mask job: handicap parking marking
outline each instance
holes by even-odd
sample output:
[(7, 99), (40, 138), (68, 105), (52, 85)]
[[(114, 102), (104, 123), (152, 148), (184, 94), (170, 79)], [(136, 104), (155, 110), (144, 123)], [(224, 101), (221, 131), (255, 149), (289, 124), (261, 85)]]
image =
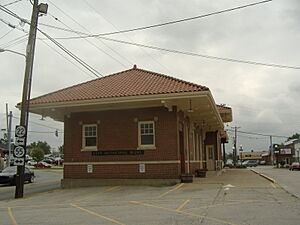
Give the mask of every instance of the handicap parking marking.
[(116, 220), (103, 215), (97, 213), (92, 211), (79, 206), (80, 205), (74, 204), (71, 203), (70, 205), (75, 208), (79, 209), (87, 213), (95, 216), (106, 220), (119, 225), (125, 225), (125, 224), (120, 222)]

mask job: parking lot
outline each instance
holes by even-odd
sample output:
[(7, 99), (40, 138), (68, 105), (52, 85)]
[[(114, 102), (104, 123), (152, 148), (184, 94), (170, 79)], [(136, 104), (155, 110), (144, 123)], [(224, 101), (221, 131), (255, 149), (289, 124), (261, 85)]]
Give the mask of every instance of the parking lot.
[(71, 225), (118, 224), (146, 225), (172, 224), (176, 225), (197, 224), (213, 225), (218, 224), (253, 224), (257, 225), (270, 224), (281, 224), (298, 225), (300, 220), (300, 200), (287, 192), (277, 185), (263, 178), (247, 169), (228, 169), (220, 176), (210, 176), (206, 178), (196, 178), (193, 183), (178, 184), (174, 186), (155, 187), (145, 186), (112, 186), (69, 189), (58, 189), (26, 197), (22, 199), (5, 201), (0, 201), (0, 225), (33, 225), (37, 224), (56, 225), (73, 224)]

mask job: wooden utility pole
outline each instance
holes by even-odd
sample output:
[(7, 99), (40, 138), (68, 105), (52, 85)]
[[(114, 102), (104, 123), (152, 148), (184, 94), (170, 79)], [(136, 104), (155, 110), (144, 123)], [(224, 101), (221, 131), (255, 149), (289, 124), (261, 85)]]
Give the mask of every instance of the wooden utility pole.
[[(26, 63), (24, 79), (23, 88), (22, 101), (21, 106), (21, 110), (20, 127), (26, 128), (25, 129), (22, 145), (25, 149), (23, 156), (20, 156), (17, 161), (15, 159), (15, 165), (17, 165), (16, 185), (15, 194), (15, 198), (22, 198), (24, 190), (24, 178), (25, 158), (26, 154), (27, 134), (28, 120), (30, 99), (31, 87), (32, 75), (34, 56), (35, 45), (37, 29), (38, 19), (39, 13), (47, 13), (47, 8), (48, 8), (47, 4), (38, 4), (38, 0), (33, 0), (33, 7), (30, 25), (30, 29), (27, 47), (26, 52)], [(15, 150), (14, 153), (15, 156)]]

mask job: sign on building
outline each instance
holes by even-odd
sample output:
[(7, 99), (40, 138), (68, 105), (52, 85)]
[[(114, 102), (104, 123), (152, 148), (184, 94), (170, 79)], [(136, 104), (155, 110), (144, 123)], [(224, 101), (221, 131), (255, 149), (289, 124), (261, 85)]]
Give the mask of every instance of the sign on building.
[(284, 149), (280, 149), (280, 154), (284, 155), (285, 154), (292, 154), (292, 152), (290, 148), (286, 148)]

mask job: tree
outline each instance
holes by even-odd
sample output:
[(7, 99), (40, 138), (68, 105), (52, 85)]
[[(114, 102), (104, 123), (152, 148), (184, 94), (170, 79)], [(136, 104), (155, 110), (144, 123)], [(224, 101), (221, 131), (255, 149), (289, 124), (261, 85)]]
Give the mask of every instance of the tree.
[(5, 144), (5, 146), (8, 142), (7, 132), (6, 134), (5, 132), (3, 138), (0, 139), (0, 143), (3, 144)]
[(300, 139), (300, 134), (298, 133), (293, 134), (292, 136), (288, 137), (287, 141), (294, 139)]
[(44, 154), (44, 155), (49, 154), (51, 153), (50, 149), (51, 149), (50, 145), (45, 141), (44, 142), (40, 141), (36, 142), (34, 142), (29, 145), (28, 147), (30, 150), (31, 151), (32, 149), (39, 148), (43, 150)]
[(64, 154), (64, 145), (62, 145), (58, 147), (59, 152), (60, 154)]
[(30, 154), (34, 161), (36, 161), (38, 163), (43, 160), (44, 156), (44, 152), (43, 149), (39, 148), (40, 147), (36, 147), (32, 149), (31, 150), (31, 154)]

